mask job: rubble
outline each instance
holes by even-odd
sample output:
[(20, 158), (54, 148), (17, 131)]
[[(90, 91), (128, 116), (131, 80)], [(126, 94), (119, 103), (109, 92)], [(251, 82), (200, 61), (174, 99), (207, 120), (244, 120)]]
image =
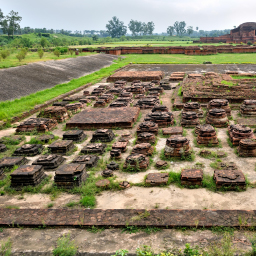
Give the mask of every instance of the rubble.
[(31, 164), (34, 165), (41, 165), (45, 168), (43, 169), (52, 169), (56, 168), (60, 165), (65, 161), (65, 158), (59, 155), (53, 154), (49, 154), (51, 155), (45, 155), (41, 156)]
[(119, 182), (119, 186), (124, 189), (129, 188), (130, 187), (130, 183), (128, 181), (124, 181), (120, 183)]
[(83, 164), (87, 165), (86, 166), (86, 168), (91, 168), (96, 166), (98, 162), (99, 158), (98, 156), (94, 155), (78, 155), (80, 156), (76, 156), (73, 160), (72, 163)]
[(47, 132), (55, 128), (57, 125), (58, 124), (56, 120), (45, 118), (30, 118), (19, 125), (16, 130), (17, 133), (21, 132), (31, 132), (35, 131), (40, 132)]
[(181, 173), (181, 185), (193, 186), (197, 185), (201, 186), (202, 185), (203, 175), (203, 171), (200, 169), (183, 169)]
[(71, 131), (66, 131), (63, 135), (63, 140), (71, 140), (76, 142), (80, 142), (85, 140), (86, 138), (87, 140), (87, 135), (81, 130), (69, 130)]
[(56, 170), (55, 174), (54, 181), (57, 186), (57, 187), (61, 187), (67, 189), (71, 189), (74, 187), (79, 186), (84, 182), (85, 182), (88, 176), (89, 176), (86, 171), (86, 167), (85, 164), (79, 164), (73, 163), (71, 164), (65, 164), (61, 166)]
[(187, 156), (191, 154), (190, 149), (189, 140), (186, 138), (182, 136), (178, 135), (174, 135), (172, 136), (166, 140), (166, 145), (164, 151), (165, 156), (168, 157), (182, 157)]
[(89, 143), (91, 144), (87, 144), (81, 151), (81, 153), (86, 154), (97, 154), (102, 155), (105, 151), (105, 149), (107, 145), (102, 143)]
[(148, 168), (149, 164), (149, 158), (146, 156), (142, 154), (132, 154), (127, 157), (125, 162), (123, 166), (124, 169), (128, 169), (130, 171), (138, 171), (143, 170)]
[(7, 151), (7, 148), (5, 144), (0, 144), (0, 152), (4, 152)]
[(208, 109), (212, 109), (216, 108), (220, 109), (220, 108), (225, 110), (227, 114), (227, 116), (231, 116), (231, 109), (229, 105), (229, 101), (226, 99), (214, 99), (210, 101), (209, 102), (207, 107)]
[(139, 125), (137, 129), (137, 134), (144, 133), (144, 132), (153, 133), (154, 135), (158, 135), (158, 124), (154, 123), (155, 122), (146, 121), (145, 123), (145, 121), (140, 124)]
[(116, 82), (115, 80), (114, 87), (117, 88), (124, 88), (127, 83), (125, 80), (117, 80)]
[(22, 189), (23, 186), (35, 186), (39, 184), (46, 176), (44, 172), (44, 170), (43, 166), (39, 165), (22, 165), (12, 173), (10, 174), (11, 178), (11, 187), (18, 190)]
[(150, 185), (152, 186), (167, 185), (169, 177), (168, 173), (150, 173), (149, 175), (148, 173), (145, 183)]
[(168, 163), (166, 161), (160, 160), (156, 162), (156, 168), (160, 169), (164, 169), (164, 168), (168, 167)]
[(106, 188), (110, 185), (110, 181), (107, 179), (103, 179), (105, 180), (100, 180), (95, 183), (96, 186), (100, 188)]
[(134, 86), (126, 87), (126, 91), (129, 92), (133, 93), (134, 94), (144, 94), (145, 92), (145, 88), (141, 85), (136, 85), (138, 86)]
[(218, 145), (219, 143), (216, 132), (213, 126), (208, 124), (204, 124), (206, 125), (201, 125), (198, 134), (197, 139), (197, 143), (200, 145), (204, 145), (208, 146), (213, 145)]
[(129, 103), (130, 102), (124, 101), (116, 101), (112, 102), (109, 106), (109, 108), (119, 108), (128, 107)]
[(95, 131), (92, 136), (91, 142), (97, 142), (95, 141), (106, 142), (111, 142), (115, 137), (115, 135), (111, 129), (99, 129)]
[(52, 106), (56, 106), (65, 107), (68, 103), (69, 105), (69, 101), (56, 101), (58, 102), (54, 102)]
[(254, 133), (253, 135), (253, 130), (249, 127), (243, 125), (237, 124), (233, 125), (230, 125), (228, 128), (229, 136), (230, 140), (234, 146), (238, 146), (239, 145), (239, 141), (242, 139), (255, 138)]
[(13, 156), (33, 156), (37, 155), (41, 153), (44, 147), (40, 144), (25, 144), (18, 148), (14, 151)]
[(186, 127), (196, 127), (200, 122), (198, 116), (199, 115), (195, 112), (182, 112), (181, 123), (180, 121), (181, 126)]
[(108, 103), (115, 98), (114, 97), (112, 94), (104, 94), (98, 98), (100, 99), (98, 100), (105, 100), (106, 103)]
[(55, 121), (56, 119), (58, 123), (61, 123), (68, 119), (69, 117), (66, 107), (55, 106), (51, 106), (46, 108), (39, 113), (38, 117), (54, 119)]
[(154, 151), (154, 147), (149, 143), (142, 143), (140, 144), (136, 144), (133, 148), (131, 154), (142, 154), (147, 156), (151, 156), (152, 155)]
[(48, 148), (52, 154), (67, 154), (75, 148), (75, 146), (72, 140), (57, 140), (48, 146)]
[(96, 88), (92, 91), (91, 95), (94, 96), (100, 96), (107, 91), (105, 90), (107, 89), (102, 88), (98, 88), (100, 87)]
[(95, 109), (97, 107), (105, 107), (107, 104), (105, 100), (104, 99), (101, 99), (97, 100), (94, 104)]
[(116, 96), (120, 95), (123, 91), (124, 93), (124, 89), (120, 88), (112, 88), (105, 93), (109, 94), (118, 95)]
[(228, 120), (226, 111), (224, 109), (220, 109), (214, 108), (216, 109), (210, 109), (208, 113), (207, 114), (206, 123), (214, 126), (220, 128), (227, 127), (229, 123), (229, 120)]

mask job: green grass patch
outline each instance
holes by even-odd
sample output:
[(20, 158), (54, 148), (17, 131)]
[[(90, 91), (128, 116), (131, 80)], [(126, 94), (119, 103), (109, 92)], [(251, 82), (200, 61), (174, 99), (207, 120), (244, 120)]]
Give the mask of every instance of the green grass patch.
[(228, 85), (229, 89), (230, 88), (234, 86), (237, 86), (238, 84), (239, 83), (235, 83), (232, 81), (227, 81), (223, 80), (222, 82), (221, 80), (221, 84)]

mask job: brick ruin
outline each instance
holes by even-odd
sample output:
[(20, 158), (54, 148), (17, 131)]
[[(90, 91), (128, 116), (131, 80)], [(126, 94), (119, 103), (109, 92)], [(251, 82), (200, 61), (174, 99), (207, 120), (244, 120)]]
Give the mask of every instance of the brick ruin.
[(181, 184), (184, 185), (189, 186), (193, 185), (193, 186), (197, 185), (201, 186), (202, 185), (203, 175), (203, 171), (200, 169), (183, 169), (181, 172)]
[(234, 146), (238, 146), (240, 141), (240, 140), (244, 139), (255, 138), (253, 131), (251, 128), (243, 125), (235, 124), (236, 125), (231, 125), (228, 127), (228, 131), (230, 140)]
[(254, 43), (256, 42), (256, 23), (254, 22), (246, 22), (235, 28), (230, 31), (230, 34), (222, 35), (218, 37), (200, 37), (200, 41), (204, 43), (217, 43), (221, 42), (226, 43), (245, 43), (245, 44), (249, 42)]
[[(254, 90), (256, 83), (256, 79), (234, 79), (231, 75), (227, 74), (221, 74), (209, 75), (207, 73), (203, 75), (199, 74), (196, 76), (189, 75), (184, 79), (182, 87), (183, 91), (183, 102), (194, 101), (202, 103), (207, 103), (211, 100), (216, 99), (221, 99), (223, 98), (229, 101), (229, 103), (241, 103), (245, 100), (254, 99), (256, 98), (256, 90)], [(217, 108), (217, 105), (222, 103), (216, 101), (212, 102)], [(229, 109), (228, 107), (222, 104), (223, 108)]]
[(152, 186), (167, 185), (169, 177), (168, 173), (151, 173), (147, 175), (145, 183)]
[(41, 165), (45, 168), (43, 169), (54, 169), (58, 167), (60, 165), (65, 161), (65, 158), (59, 155), (53, 154), (49, 154), (51, 155), (46, 155), (40, 156), (37, 160), (32, 163), (32, 165)]
[(72, 117), (66, 124), (67, 129), (78, 128), (83, 130), (95, 128), (113, 128), (117, 127), (124, 128), (131, 128), (137, 119), (139, 115), (140, 109), (136, 107), (122, 107), (118, 108), (114, 108), (92, 109), (86, 109)]

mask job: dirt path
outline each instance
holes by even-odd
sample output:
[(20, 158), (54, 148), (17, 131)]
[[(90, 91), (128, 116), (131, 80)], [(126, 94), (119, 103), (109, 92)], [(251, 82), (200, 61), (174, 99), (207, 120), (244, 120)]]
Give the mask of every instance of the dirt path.
[(0, 101), (12, 100), (24, 96), (49, 88), (53, 87), (58, 84), (64, 83), (76, 78), (92, 73), (104, 67), (111, 65), (113, 60), (118, 56), (102, 54), (98, 54), (96, 55), (79, 57), (77, 58), (72, 58), (55, 61), (54, 60), (42, 62), (34, 63), (28, 65), (0, 70)]

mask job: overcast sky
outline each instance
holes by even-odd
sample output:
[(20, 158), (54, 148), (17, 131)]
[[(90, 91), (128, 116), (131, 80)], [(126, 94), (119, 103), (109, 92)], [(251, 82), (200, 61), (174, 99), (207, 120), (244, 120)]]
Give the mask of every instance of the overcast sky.
[(106, 30), (105, 25), (113, 16), (117, 16), (121, 20), (127, 25), (131, 19), (137, 20), (145, 22), (152, 21), (155, 23), (155, 32), (159, 33), (165, 32), (167, 27), (171, 25), (176, 21), (185, 21), (188, 26), (198, 27), (203, 30), (215, 30), (230, 29), (245, 22), (256, 22), (256, 0), (161, 0), (46, 0), (42, 1), (34, 0), (0, 0), (0, 7), (6, 16), (12, 10), (20, 13), (19, 14), (22, 18), (21, 27), (29, 26), (33, 28), (61, 29), (72, 30)]

